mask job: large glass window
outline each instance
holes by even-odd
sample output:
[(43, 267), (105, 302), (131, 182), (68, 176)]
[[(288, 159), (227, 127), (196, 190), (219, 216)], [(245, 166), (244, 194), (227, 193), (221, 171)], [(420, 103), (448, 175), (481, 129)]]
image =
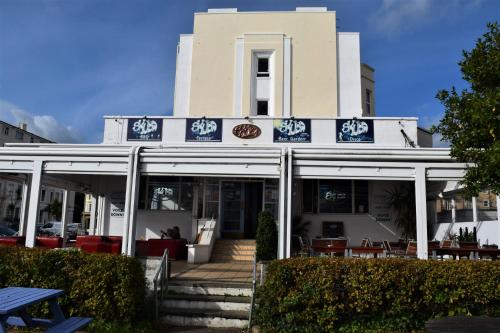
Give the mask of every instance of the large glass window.
[(319, 189), (320, 196), (319, 201), (320, 213), (352, 213), (352, 186), (350, 180), (320, 180)]
[(265, 183), (264, 209), (266, 211), (270, 212), (276, 220), (278, 218), (279, 200), (279, 184), (278, 180), (274, 179), (268, 179)]
[(194, 192), (194, 179), (187, 177), (149, 177), (147, 188), (147, 201), (148, 203), (147, 208), (154, 210), (182, 210), (191, 211), (193, 206)]
[(204, 218), (218, 218), (219, 208), (219, 179), (213, 179), (207, 178), (205, 186), (205, 207)]

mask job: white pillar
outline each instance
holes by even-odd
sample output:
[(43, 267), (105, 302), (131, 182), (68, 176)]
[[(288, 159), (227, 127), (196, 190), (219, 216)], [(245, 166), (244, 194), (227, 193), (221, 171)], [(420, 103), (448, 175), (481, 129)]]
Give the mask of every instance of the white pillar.
[(68, 213), (69, 192), (66, 188), (63, 192), (62, 210), (61, 223), (61, 236), (63, 240), (63, 247), (67, 246), (66, 245), (67, 231), (68, 218), (69, 220)]
[(19, 233), (20, 236), (25, 236), (26, 234), (27, 223), (28, 211), (29, 206), (28, 205), (29, 202), (30, 184), (31, 175), (27, 175), (27, 176), (22, 186), (22, 200), (20, 216)]
[(473, 218), (473, 222), (478, 222), (477, 205), (477, 199), (476, 197), (472, 197), (472, 206)]
[(129, 237), (127, 251), (128, 256), (135, 256), (136, 233), (137, 215), (139, 196), (140, 180), (140, 176), (137, 168), (138, 160), (138, 156), (134, 162), (134, 172), (132, 184), (132, 193), (130, 207), (130, 213), (129, 234), (128, 232)]
[(106, 196), (102, 195), (99, 195), (98, 198), (97, 220), (96, 233), (99, 235), (104, 235), (105, 212), (106, 208)]
[(452, 213), (452, 223), (454, 224), (456, 221), (456, 203), (454, 195), (451, 199)]
[(416, 211), (416, 215), (417, 247), (417, 257), (420, 259), (428, 259), (428, 250), (427, 227), (427, 218), (426, 195), (426, 171), (424, 167), (415, 167), (415, 193)]
[(89, 230), (89, 234), (91, 235), (95, 235), (96, 233), (96, 212), (98, 203), (98, 199), (96, 195), (92, 193), (91, 196), (91, 208), (90, 215)]
[(286, 175), (286, 150), (282, 148), (281, 152), (280, 163), (280, 169), (279, 192), (279, 216), (278, 239), (278, 259), (283, 259), (285, 251), (285, 225), (286, 221), (285, 216), (286, 216), (285, 212), (286, 206), (285, 204), (286, 200), (286, 184), (287, 180)]
[(135, 189), (133, 188), (134, 169), (135, 152), (138, 147), (131, 147), (129, 153), (128, 168), (127, 172), (126, 187), (124, 209), (124, 221), (122, 241), (122, 254), (127, 255), (129, 250), (129, 238), (134, 238), (136, 237), (131, 237), (130, 232), (131, 210), (134, 208), (131, 205), (132, 201), (132, 197), (135, 193)]
[(292, 148), (288, 149), (287, 173), (287, 189), (286, 187), (287, 194), (286, 198), (287, 202), (287, 210), (286, 219), (287, 223), (286, 228), (286, 250), (285, 257), (290, 259), (291, 255), (291, 245), (292, 223), (292, 186), (293, 170), (292, 161), (293, 155)]
[(30, 187), (29, 204), (27, 223), (26, 232), (26, 247), (35, 247), (36, 227), (39, 212), (40, 196), (41, 182), (42, 176), (42, 172), (43, 160), (34, 160), (33, 163), (33, 170), (31, 183)]

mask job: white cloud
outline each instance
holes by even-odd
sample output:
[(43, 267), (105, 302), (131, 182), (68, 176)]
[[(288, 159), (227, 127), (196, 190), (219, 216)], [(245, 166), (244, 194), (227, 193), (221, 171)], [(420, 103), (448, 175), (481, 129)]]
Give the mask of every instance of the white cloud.
[(81, 137), (74, 129), (69, 126), (61, 125), (53, 116), (47, 115), (35, 115), (27, 111), (8, 101), (0, 100), (0, 119), (13, 124), (13, 125), (17, 125), (22, 122), (26, 123), (28, 127), (27, 130), (37, 135), (58, 143), (77, 143), (82, 142)]
[(449, 0), (445, 1), (427, 0), (383, 0), (380, 6), (368, 19), (374, 30), (390, 37), (396, 36), (420, 26), (443, 19), (452, 19), (462, 15), (482, 4), (482, 0)]

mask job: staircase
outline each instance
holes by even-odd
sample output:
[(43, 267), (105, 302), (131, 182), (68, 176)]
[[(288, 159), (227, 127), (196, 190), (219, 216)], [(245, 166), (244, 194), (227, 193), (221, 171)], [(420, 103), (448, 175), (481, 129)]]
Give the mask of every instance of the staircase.
[(219, 262), (242, 261), (253, 261), (253, 257), (256, 247), (255, 240), (243, 239), (236, 240), (226, 239), (216, 239), (212, 252), (211, 258), (210, 262)]
[(163, 302), (163, 312), (162, 321), (170, 325), (175, 326), (208, 327), (231, 328), (246, 328), (248, 325), (252, 289), (250, 284), (233, 283), (210, 281), (186, 281), (172, 279), (169, 284), (169, 291), (166, 298)]

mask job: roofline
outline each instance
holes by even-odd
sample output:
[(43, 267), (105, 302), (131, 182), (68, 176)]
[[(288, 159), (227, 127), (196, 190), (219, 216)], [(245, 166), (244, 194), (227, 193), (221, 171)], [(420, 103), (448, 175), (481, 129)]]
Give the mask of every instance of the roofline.
[[(203, 116), (164, 116), (124, 115), (104, 115), (103, 118), (106, 119), (120, 119), (137, 118), (158, 119), (194, 119), (203, 118)], [(361, 119), (386, 120), (418, 120), (418, 117), (382, 117), (377, 116), (373, 117), (355, 117)], [(348, 119), (352, 119), (352, 117), (295, 117), (300, 118), (316, 120), (325, 120)], [(209, 116), (205, 118), (230, 119), (240, 119), (243, 121), (247, 119), (247, 118), (239, 116), (238, 117), (232, 116)], [(287, 119), (287, 117), (249, 117), (249, 119), (257, 120), (266, 119)]]
[(2, 120), (0, 120), (0, 123), (2, 123), (10, 126), (14, 128), (30, 135), (32, 135), (38, 138), (48, 141), (48, 142), (45, 143), (55, 143), (55, 142), (38, 135), (33, 133), (33, 132), (28, 131), (23, 129), (19, 127), (6, 122)]
[(425, 132), (432, 135), (433, 134), (430, 130), (417, 126), (417, 129)]
[(311, 14), (321, 14), (336, 13), (336, 11), (329, 10), (325, 11), (298, 11), (294, 10), (292, 11), (253, 11), (243, 12), (239, 11), (235, 12), (195, 12), (194, 15), (208, 15), (219, 14), (223, 15), (232, 14), (265, 14), (286, 13), (290, 13)]

